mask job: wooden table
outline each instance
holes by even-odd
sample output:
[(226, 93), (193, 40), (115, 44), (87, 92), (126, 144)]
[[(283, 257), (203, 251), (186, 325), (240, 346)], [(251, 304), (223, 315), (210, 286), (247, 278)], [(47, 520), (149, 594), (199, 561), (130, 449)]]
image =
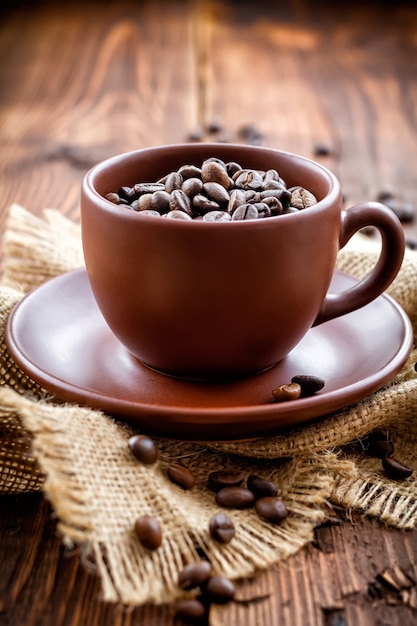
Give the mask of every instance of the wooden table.
[[(347, 204), (376, 199), (381, 192), (391, 192), (399, 204), (417, 205), (417, 6), (415, 2), (308, 2), (304, 0), (281, 2), (160, 1), (62, 2), (10, 2), (1, 10), (0, 35), (0, 208), (2, 225), (9, 205), (15, 201), (39, 215), (45, 207), (57, 208), (72, 219), (79, 220), (79, 190), (82, 177), (91, 164), (116, 153), (150, 145), (207, 139), (255, 143), (312, 156), (329, 167), (341, 178)], [(417, 623), (417, 532), (405, 533), (382, 527), (377, 521), (355, 517), (316, 530), (316, 541), (284, 564), (243, 583), (241, 589), (254, 596), (266, 594), (265, 600), (247, 605), (229, 604), (223, 615), (227, 626), (331, 626), (385, 624), (406, 626)], [(0, 625), (20, 626), (173, 625), (170, 608), (144, 607), (125, 612), (122, 607), (99, 603), (100, 583), (81, 563), (78, 552), (69, 553), (61, 546), (51, 509), (41, 494), (0, 496)], [(403, 224), (409, 238), (416, 236), (416, 225), (411, 220)]]

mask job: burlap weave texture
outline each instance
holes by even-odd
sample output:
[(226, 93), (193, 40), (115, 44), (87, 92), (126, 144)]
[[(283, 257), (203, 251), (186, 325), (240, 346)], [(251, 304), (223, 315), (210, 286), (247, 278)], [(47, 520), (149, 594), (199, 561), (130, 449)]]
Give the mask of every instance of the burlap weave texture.
[[(417, 520), (417, 475), (400, 483), (388, 479), (382, 471), (380, 461), (352, 451), (348, 444), (361, 438), (376, 428), (388, 429), (399, 457), (417, 470), (417, 376), (414, 366), (417, 354), (413, 352), (404, 368), (389, 386), (326, 419), (283, 435), (253, 441), (203, 445), (159, 440), (160, 461), (153, 467), (141, 466), (130, 454), (126, 443), (133, 429), (99, 411), (61, 402), (28, 378), (12, 361), (2, 340), (0, 356), (1, 369), (0, 408), (0, 492), (15, 492), (42, 489), (50, 501), (58, 519), (58, 528), (66, 544), (78, 543), (94, 562), (102, 582), (104, 600), (135, 605), (150, 601), (159, 603), (169, 601), (180, 595), (177, 585), (177, 572), (184, 564), (196, 558), (201, 550), (208, 555), (216, 572), (235, 578), (251, 575), (257, 570), (283, 560), (312, 539), (314, 526), (324, 519), (326, 503), (332, 502), (363, 511), (397, 527), (413, 528)], [(52, 210), (46, 211), (43, 219), (36, 218), (23, 208), (13, 204), (10, 211), (4, 236), (4, 261), (0, 292), (0, 328), (2, 336), (9, 313), (25, 292), (54, 276), (83, 265), (79, 227)], [(271, 526), (251, 511), (231, 511), (237, 530), (236, 538), (227, 546), (216, 545), (209, 537), (208, 520), (218, 509), (206, 483), (209, 472), (223, 468), (236, 468), (272, 479), (277, 483), (290, 514), (281, 526)], [(408, 250), (401, 272), (389, 291), (409, 315), (415, 331), (417, 327), (417, 254)], [(139, 545), (132, 530), (135, 517), (146, 512), (157, 515), (163, 528), (164, 542), (158, 551), (150, 554)], [(360, 240), (339, 254), (338, 267), (358, 277), (365, 275), (375, 262), (377, 250)], [(167, 479), (166, 466), (173, 460), (179, 460), (196, 474), (197, 486), (186, 493)]]

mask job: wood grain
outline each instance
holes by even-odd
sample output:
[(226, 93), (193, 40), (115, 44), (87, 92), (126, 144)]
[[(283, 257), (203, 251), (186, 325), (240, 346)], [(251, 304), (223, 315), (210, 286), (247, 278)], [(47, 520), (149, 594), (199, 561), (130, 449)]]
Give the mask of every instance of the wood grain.
[[(92, 164), (119, 152), (156, 144), (187, 141), (197, 130), (203, 139), (257, 143), (311, 156), (329, 167), (341, 178), (347, 205), (374, 199), (385, 188), (417, 207), (417, 7), (415, 2), (350, 2), (345, 5), (325, 1), (289, 0), (285, 2), (161, 0), (59, 3), (46, 1), (9, 3), (1, 9), (0, 32), (0, 222), (3, 226), (9, 204), (17, 202), (39, 215), (45, 207), (56, 208), (72, 219), (79, 220), (79, 191), (83, 175)], [(356, 517), (317, 529), (315, 542), (285, 563), (238, 585), (238, 602), (211, 610), (213, 626), (332, 626), (411, 625), (417, 622), (417, 534), (385, 529), (377, 521)], [(71, 551), (60, 543), (52, 510), (40, 494), (0, 497), (0, 626), (173, 626), (172, 607), (143, 607), (132, 610), (100, 602), (100, 582), (75, 545)], [(415, 221), (403, 225), (409, 237), (417, 234)], [(315, 154), (319, 145), (329, 147), (328, 155)], [(248, 137), (241, 132), (250, 125), (257, 132)]]

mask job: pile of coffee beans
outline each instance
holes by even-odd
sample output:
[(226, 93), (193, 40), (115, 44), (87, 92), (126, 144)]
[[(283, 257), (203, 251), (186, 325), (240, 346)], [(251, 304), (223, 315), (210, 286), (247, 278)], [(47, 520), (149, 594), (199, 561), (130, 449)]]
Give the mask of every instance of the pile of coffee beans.
[(276, 402), (282, 402), (312, 396), (323, 388), (326, 382), (320, 377), (311, 375), (296, 375), (291, 378), (291, 382), (282, 384), (272, 390), (272, 394)]
[(123, 186), (119, 190), (106, 194), (105, 198), (115, 204), (123, 206), (142, 214), (172, 219), (214, 221), (237, 221), (257, 219), (297, 212), (318, 203), (316, 197), (308, 190), (301, 186), (295, 186), (288, 188), (286, 183), (275, 169), (263, 170), (244, 168), (236, 162), (226, 162), (216, 157), (212, 157), (205, 160), (200, 167), (193, 165), (184, 165), (155, 182), (139, 182), (131, 186)]

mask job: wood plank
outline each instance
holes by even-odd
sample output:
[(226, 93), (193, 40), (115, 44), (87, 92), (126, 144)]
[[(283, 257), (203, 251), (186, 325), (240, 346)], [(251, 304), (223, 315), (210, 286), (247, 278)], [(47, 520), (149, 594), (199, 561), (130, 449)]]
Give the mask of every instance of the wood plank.
[(197, 124), (198, 110), (193, 31), (194, 10), (191, 2), (168, 2), (148, 0), (140, 3), (45, 3), (27, 4), (10, 14), (0, 27), (0, 59), (8, 61), (0, 63), (0, 114), (2, 138), (0, 149), (0, 176), (2, 180), (1, 208), (17, 201), (37, 214), (45, 207), (56, 207), (72, 218), (78, 219), (79, 188), (84, 174), (90, 166), (104, 158), (121, 152), (158, 144), (183, 141), (190, 128)]

